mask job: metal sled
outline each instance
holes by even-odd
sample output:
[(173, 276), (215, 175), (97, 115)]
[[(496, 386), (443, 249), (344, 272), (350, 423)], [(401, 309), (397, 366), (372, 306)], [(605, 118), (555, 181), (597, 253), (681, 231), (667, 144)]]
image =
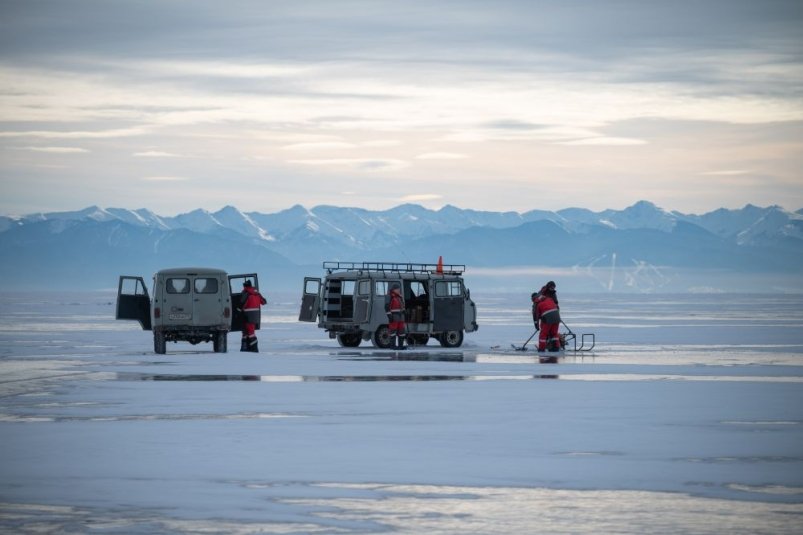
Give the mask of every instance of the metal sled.
[[(595, 346), (595, 333), (580, 333), (580, 347), (577, 346), (577, 336), (561, 319), (561, 322), (566, 328), (568, 332), (559, 334), (563, 339), (565, 350), (570, 350), (574, 352), (590, 352)], [(522, 346), (518, 346), (511, 344), (512, 348), (517, 351), (526, 351), (527, 344), (531, 341), (538, 331), (536, 330), (527, 340)], [(574, 349), (567, 349), (570, 342), (572, 343)]]

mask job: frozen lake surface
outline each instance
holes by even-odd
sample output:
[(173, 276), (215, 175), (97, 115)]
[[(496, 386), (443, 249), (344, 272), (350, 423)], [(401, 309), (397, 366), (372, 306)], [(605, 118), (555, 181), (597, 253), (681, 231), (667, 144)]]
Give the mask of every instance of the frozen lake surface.
[(803, 296), (711, 295), (637, 296), (560, 296), (565, 321), (575, 333), (596, 333), (594, 352), (568, 355), (557, 364), (538, 364), (536, 353), (512, 351), (532, 334), (528, 296), (476, 295), (480, 327), (458, 351), (431, 345), (408, 352), (377, 351), (368, 344), (346, 351), (313, 324), (297, 323), (300, 295), (268, 295), (258, 355), (238, 352), (239, 333), (230, 334), (228, 354), (214, 354), (210, 345), (168, 344), (168, 355), (153, 355), (151, 334), (134, 323), (114, 321), (113, 294), (1, 294), (0, 306), (0, 531), (12, 533), (443, 533), (803, 533)]

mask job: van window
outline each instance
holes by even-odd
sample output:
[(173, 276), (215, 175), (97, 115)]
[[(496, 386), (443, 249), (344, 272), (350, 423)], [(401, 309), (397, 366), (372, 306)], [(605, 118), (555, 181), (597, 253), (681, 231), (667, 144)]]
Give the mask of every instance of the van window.
[(437, 281), (435, 288), (435, 293), (436, 297), (449, 297), (462, 296), (462, 284), (458, 281)]
[(378, 296), (387, 294), (389, 289), (389, 281), (375, 281), (375, 295)]
[(320, 280), (314, 279), (305, 280), (305, 284), (304, 291), (305, 294), (318, 294), (320, 289)]
[(190, 289), (189, 280), (186, 278), (168, 278), (166, 282), (166, 289), (167, 293), (172, 294), (182, 294), (189, 293)]
[(410, 296), (411, 298), (425, 296), (427, 292), (426, 286), (421, 282), (417, 281), (411, 281), (409, 284)]
[(356, 284), (354, 280), (343, 280), (341, 288), (341, 295), (354, 295), (355, 284)]
[(196, 278), (194, 282), (194, 287), (195, 293), (202, 294), (214, 294), (218, 293), (218, 280), (215, 278)]
[(358, 290), (358, 294), (364, 296), (370, 295), (370, 281), (368, 280), (361, 280), (359, 283)]
[(141, 280), (137, 279), (129, 278), (125, 278), (122, 282), (122, 286), (120, 290), (120, 295), (145, 295), (146, 293), (145, 289)]

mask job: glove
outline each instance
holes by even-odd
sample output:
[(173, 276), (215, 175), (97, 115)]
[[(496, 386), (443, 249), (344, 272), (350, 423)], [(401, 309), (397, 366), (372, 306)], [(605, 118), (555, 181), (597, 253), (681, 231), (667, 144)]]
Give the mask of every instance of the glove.
[(538, 321), (534, 322), (535, 330), (537, 333), (540, 329), (539, 324), (539, 322), (536, 322)]

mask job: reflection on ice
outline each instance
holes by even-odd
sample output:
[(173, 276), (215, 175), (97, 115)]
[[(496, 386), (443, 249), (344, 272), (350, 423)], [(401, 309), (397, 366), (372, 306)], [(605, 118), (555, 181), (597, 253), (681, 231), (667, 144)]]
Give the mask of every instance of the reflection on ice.
[(397, 351), (389, 350), (364, 352), (356, 351), (340, 351), (329, 354), (334, 356), (339, 360), (370, 361), (427, 361), (450, 362), (477, 362), (477, 353), (453, 352), (433, 352), (414, 350)]
[(476, 375), (472, 376), (460, 375), (324, 375), (317, 376), (291, 375), (231, 375), (209, 374), (153, 374), (133, 372), (118, 372), (116, 376), (117, 380), (126, 381), (250, 381), (273, 382), (344, 382), (417, 381), (469, 381), (504, 380), (558, 379), (558, 375)]
[[(516, 380), (559, 379), (565, 381), (597, 381), (620, 382), (645, 381), (687, 381), (803, 383), (803, 376), (762, 376), (680, 375), (639, 373), (621, 374), (614, 373), (580, 374), (567, 373), (563, 374), (491, 374), (474, 375), (440, 374), (354, 375), (247, 375), (225, 374), (158, 374), (134, 372), (118, 372), (112, 375), (119, 381), (244, 381), (271, 382), (369, 382), (420, 381), (491, 381)], [(96, 374), (106, 376), (110, 374)]]
[(160, 414), (138, 415), (96, 416), (62, 416), (48, 415), (40, 416), (22, 415), (0, 414), (0, 422), (21, 423), (64, 422), (111, 422), (134, 421), (180, 421), (203, 420), (243, 420), (289, 418), (302, 418), (306, 415), (281, 413), (252, 413), (218, 414), (202, 413), (200, 414)]
[[(331, 488), (345, 487), (371, 491), (367, 496), (333, 497), (287, 500), (282, 502), (317, 509), (316, 517), (344, 522), (338, 531), (352, 533), (365, 531), (397, 531), (405, 533), (480, 533), (484, 534), (519, 533), (718, 533), (796, 533), (800, 524), (798, 520), (803, 513), (803, 504), (775, 504), (699, 498), (677, 493), (593, 490), (576, 491), (535, 488), (491, 488), (418, 485), (368, 485), (330, 485)], [(755, 492), (763, 489), (733, 485), (734, 489)]]
[[(120, 508), (106, 509), (30, 504), (0, 503), (0, 514), (21, 533), (39, 532), (45, 517), (49, 531), (69, 532), (90, 524), (94, 530), (135, 533), (229, 533), (235, 535), (262, 533), (294, 535), (317, 533), (363, 534), (368, 533), (453, 533), (490, 535), (516, 533), (675, 533), (718, 534), (722, 533), (777, 534), (798, 534), (803, 510), (803, 503), (773, 503), (705, 498), (679, 493), (621, 490), (555, 490), (539, 488), (483, 487), (387, 484), (302, 484), (278, 485), (268, 482), (234, 481), (244, 492), (265, 497), (266, 509), (275, 513), (266, 519), (177, 518), (166, 514), (164, 510)], [(731, 489), (749, 494), (800, 494), (803, 489), (773, 485), (763, 486), (732, 484)]]

